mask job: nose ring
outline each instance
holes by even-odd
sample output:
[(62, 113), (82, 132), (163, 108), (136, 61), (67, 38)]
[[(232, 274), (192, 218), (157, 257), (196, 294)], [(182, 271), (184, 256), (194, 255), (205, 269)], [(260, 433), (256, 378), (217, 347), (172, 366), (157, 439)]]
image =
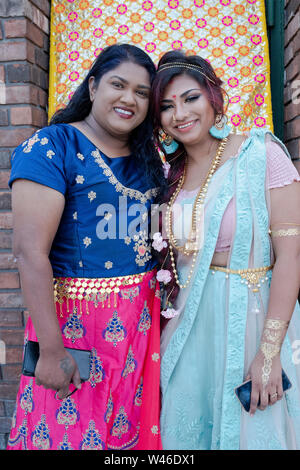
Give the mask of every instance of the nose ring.
[[(177, 120), (175, 117), (174, 113), (172, 116), (173, 123), (175, 123)], [(189, 113), (188, 113), (184, 115), (183, 119), (187, 119), (189, 115)]]

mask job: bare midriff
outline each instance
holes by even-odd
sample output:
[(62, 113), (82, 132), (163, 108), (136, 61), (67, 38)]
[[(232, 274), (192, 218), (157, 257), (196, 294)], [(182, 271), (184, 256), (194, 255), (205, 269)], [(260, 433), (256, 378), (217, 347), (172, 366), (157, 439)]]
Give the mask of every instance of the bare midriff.
[(229, 251), (225, 251), (227, 252), (215, 252), (211, 263), (212, 265), (217, 266), (226, 267), (227, 265), (229, 253)]

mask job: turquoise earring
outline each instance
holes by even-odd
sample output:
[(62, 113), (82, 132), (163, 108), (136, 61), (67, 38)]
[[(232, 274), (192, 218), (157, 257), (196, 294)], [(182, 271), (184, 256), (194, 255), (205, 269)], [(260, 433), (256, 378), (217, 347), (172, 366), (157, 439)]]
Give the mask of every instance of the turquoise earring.
[(163, 131), (163, 129), (160, 129), (159, 134), (159, 140), (166, 154), (171, 154), (175, 152), (178, 149), (179, 145), (174, 139)]
[(214, 126), (213, 126), (209, 129), (209, 133), (214, 137), (218, 139), (222, 139), (228, 137), (231, 131), (231, 128), (227, 124), (228, 119), (225, 115), (221, 117), (220, 116), (222, 115), (217, 115)]
[(173, 138), (171, 143), (167, 145), (165, 142), (163, 145), (164, 149), (167, 154), (171, 154), (175, 152), (178, 148), (179, 146), (177, 142), (176, 142)]

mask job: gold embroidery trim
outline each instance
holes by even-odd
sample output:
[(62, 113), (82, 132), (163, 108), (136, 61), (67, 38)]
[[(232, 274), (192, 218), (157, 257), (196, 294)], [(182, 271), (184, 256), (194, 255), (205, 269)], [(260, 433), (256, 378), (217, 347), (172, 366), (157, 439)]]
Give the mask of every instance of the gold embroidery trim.
[(118, 181), (109, 167), (104, 161), (98, 149), (91, 153), (95, 160), (98, 165), (102, 168), (104, 175), (108, 177), (110, 183), (115, 186), (116, 192), (121, 192), (123, 196), (128, 196), (132, 199), (133, 198), (140, 201), (140, 202), (144, 203), (148, 200), (154, 197), (158, 194), (158, 188), (154, 188), (150, 189), (145, 193), (139, 191), (131, 188), (126, 187)]
[(264, 277), (268, 271), (272, 270), (273, 265), (263, 267), (259, 268), (252, 268), (237, 270), (232, 269), (219, 266), (211, 265), (210, 268), (213, 272), (216, 271), (224, 272), (227, 274), (238, 274), (243, 282), (250, 288), (252, 288), (252, 292), (258, 292), (260, 286), (261, 288), (260, 282), (264, 283), (263, 282), (269, 278)]
[(102, 303), (103, 308), (106, 301), (109, 309), (111, 305), (111, 295), (113, 295), (113, 306), (117, 308), (117, 297), (121, 287), (126, 287), (135, 286), (143, 281), (144, 276), (152, 271), (142, 272), (144, 273), (123, 276), (106, 278), (74, 278), (58, 277), (53, 279), (54, 287), (54, 301), (60, 305), (60, 316), (63, 316), (61, 306), (65, 300), (67, 303), (67, 312), (70, 311), (69, 301), (80, 300), (80, 312), (82, 315), (82, 300), (86, 301), (85, 306), (87, 315), (89, 313), (88, 302), (92, 301), (95, 304)]
[(136, 429), (137, 429), (136, 433), (133, 438), (129, 441), (125, 443), (120, 447), (119, 446), (115, 446), (108, 444), (107, 447), (108, 450), (124, 450), (125, 447), (127, 451), (128, 450), (129, 450), (137, 445), (138, 441), (139, 434), (140, 428), (140, 424), (138, 424)]

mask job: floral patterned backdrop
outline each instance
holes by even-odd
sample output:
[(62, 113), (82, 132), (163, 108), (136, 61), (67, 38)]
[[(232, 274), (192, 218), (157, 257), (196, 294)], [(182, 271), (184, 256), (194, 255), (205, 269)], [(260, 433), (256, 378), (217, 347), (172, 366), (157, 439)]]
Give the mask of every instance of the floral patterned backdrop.
[(49, 117), (59, 108), (65, 105), (76, 88), (86, 75), (93, 61), (105, 46), (117, 43), (131, 43), (145, 50), (156, 63), (164, 52), (173, 49), (182, 49), (188, 54), (199, 54), (212, 63), (218, 76), (223, 80), (225, 88), (229, 96), (228, 118), (236, 132), (243, 132), (255, 127), (267, 127), (273, 130), (269, 71), (270, 73), (268, 42), (266, 28), (264, 0), (88, 0), (52, 0), (50, 66)]

